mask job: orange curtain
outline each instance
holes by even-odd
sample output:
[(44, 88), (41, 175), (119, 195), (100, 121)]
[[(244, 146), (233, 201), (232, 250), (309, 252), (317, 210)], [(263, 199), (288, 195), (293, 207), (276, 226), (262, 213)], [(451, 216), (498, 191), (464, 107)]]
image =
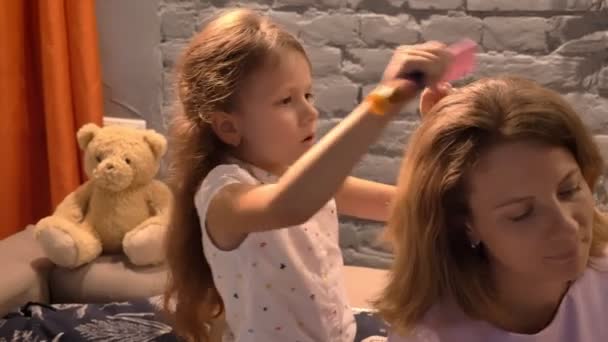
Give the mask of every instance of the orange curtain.
[(80, 155), (75, 136), (79, 127), (88, 122), (101, 123), (103, 114), (103, 101), (94, 0), (0, 0), (0, 164), (0, 240), (49, 214), (62, 199), (84, 181), (80, 165)]

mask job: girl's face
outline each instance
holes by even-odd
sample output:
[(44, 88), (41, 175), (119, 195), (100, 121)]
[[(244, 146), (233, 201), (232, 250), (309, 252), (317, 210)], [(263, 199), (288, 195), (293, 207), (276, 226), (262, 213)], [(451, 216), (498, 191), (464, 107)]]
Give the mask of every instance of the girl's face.
[(576, 279), (585, 269), (589, 258), (594, 210), (594, 201), (590, 190), (573, 155), (564, 148), (553, 147), (530, 141), (501, 143), (483, 154), (471, 173), (469, 179), (471, 191), (469, 201), (471, 215), (469, 235), (472, 243), (480, 242), (489, 258), (494, 273), (502, 279), (524, 282), (566, 282)]
[(306, 58), (298, 51), (287, 49), (283, 49), (274, 63), (270, 63), (251, 75), (247, 80), (241, 95), (236, 116), (239, 122), (241, 137), (241, 143), (237, 149), (238, 156), (247, 161), (272, 172), (282, 172), (312, 146), (315, 141), (317, 125), (318, 112), (313, 106), (311, 90), (312, 86), (311, 71)]

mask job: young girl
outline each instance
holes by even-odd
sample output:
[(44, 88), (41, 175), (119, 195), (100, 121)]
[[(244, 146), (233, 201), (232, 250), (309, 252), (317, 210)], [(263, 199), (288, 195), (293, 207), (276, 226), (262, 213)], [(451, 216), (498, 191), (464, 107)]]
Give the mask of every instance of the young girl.
[(389, 340), (394, 342), (451, 341), (533, 342), (608, 341), (608, 260), (606, 253), (608, 238), (608, 220), (595, 208), (592, 191), (604, 166), (598, 148), (576, 112), (557, 94), (529, 81), (515, 78), (484, 79), (453, 91), (431, 107), (441, 97), (430, 91), (424, 92), (421, 109), (432, 108), (424, 115), (422, 124), (409, 142), (399, 180), (394, 210), (389, 225), (390, 238), (394, 245), (395, 259), (389, 283), (376, 306), (395, 332)]
[(421, 70), (427, 84), (434, 85), (442, 76), (451, 56), (442, 44), (432, 43), (398, 49), (384, 73), (382, 85), (396, 90), (396, 99), (387, 108), (371, 111), (369, 102), (364, 102), (314, 146), (318, 114), (312, 104), (310, 63), (302, 47), (293, 36), (278, 28), (267, 19), (247, 10), (231, 10), (209, 22), (185, 51), (178, 76), (178, 86), (181, 111), (173, 118), (171, 130), (173, 187), (176, 195), (175, 211), (168, 246), (168, 260), (171, 272), (171, 282), (167, 297), (177, 300), (174, 315), (177, 332), (191, 340), (207, 340), (209, 322), (223, 313), (227, 324), (223, 341), (354, 341), (356, 329), (352, 313), (348, 305), (341, 276), (342, 258), (338, 242), (338, 213), (374, 220), (385, 220), (388, 214), (387, 205), (393, 195), (393, 187), (346, 176), (405, 102), (417, 95), (417, 85), (397, 76)]

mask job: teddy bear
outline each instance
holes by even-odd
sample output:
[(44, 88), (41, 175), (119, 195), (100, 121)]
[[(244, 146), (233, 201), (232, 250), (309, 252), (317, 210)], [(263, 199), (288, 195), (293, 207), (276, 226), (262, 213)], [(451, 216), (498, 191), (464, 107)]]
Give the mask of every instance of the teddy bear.
[(36, 225), (35, 236), (48, 258), (57, 265), (68, 268), (74, 268), (90, 262), (103, 253), (114, 254), (124, 252), (132, 264), (139, 266), (161, 264), (164, 260), (164, 241), (167, 229), (172, 202), (172, 194), (166, 184), (154, 178), (159, 169), (161, 159), (167, 148), (167, 142), (164, 136), (152, 130), (146, 130), (117, 126), (106, 126), (102, 128), (90, 123), (81, 127), (77, 133), (78, 146), (84, 151), (83, 159), (84, 169), (89, 179), (66, 197), (56, 208), (53, 214), (40, 220)]

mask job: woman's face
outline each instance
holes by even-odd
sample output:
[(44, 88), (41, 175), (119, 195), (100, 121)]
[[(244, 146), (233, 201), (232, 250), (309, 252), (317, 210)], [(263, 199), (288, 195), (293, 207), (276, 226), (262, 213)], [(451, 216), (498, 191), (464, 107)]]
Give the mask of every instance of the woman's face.
[(585, 269), (589, 258), (594, 210), (594, 202), (592, 194), (573, 155), (566, 149), (528, 141), (518, 141), (499, 144), (483, 153), (470, 174), (470, 193), (469, 204), (472, 212), (469, 224), (469, 236), (472, 243), (480, 242), (489, 258), (494, 273), (522, 280), (553, 281), (568, 281), (576, 279)]

